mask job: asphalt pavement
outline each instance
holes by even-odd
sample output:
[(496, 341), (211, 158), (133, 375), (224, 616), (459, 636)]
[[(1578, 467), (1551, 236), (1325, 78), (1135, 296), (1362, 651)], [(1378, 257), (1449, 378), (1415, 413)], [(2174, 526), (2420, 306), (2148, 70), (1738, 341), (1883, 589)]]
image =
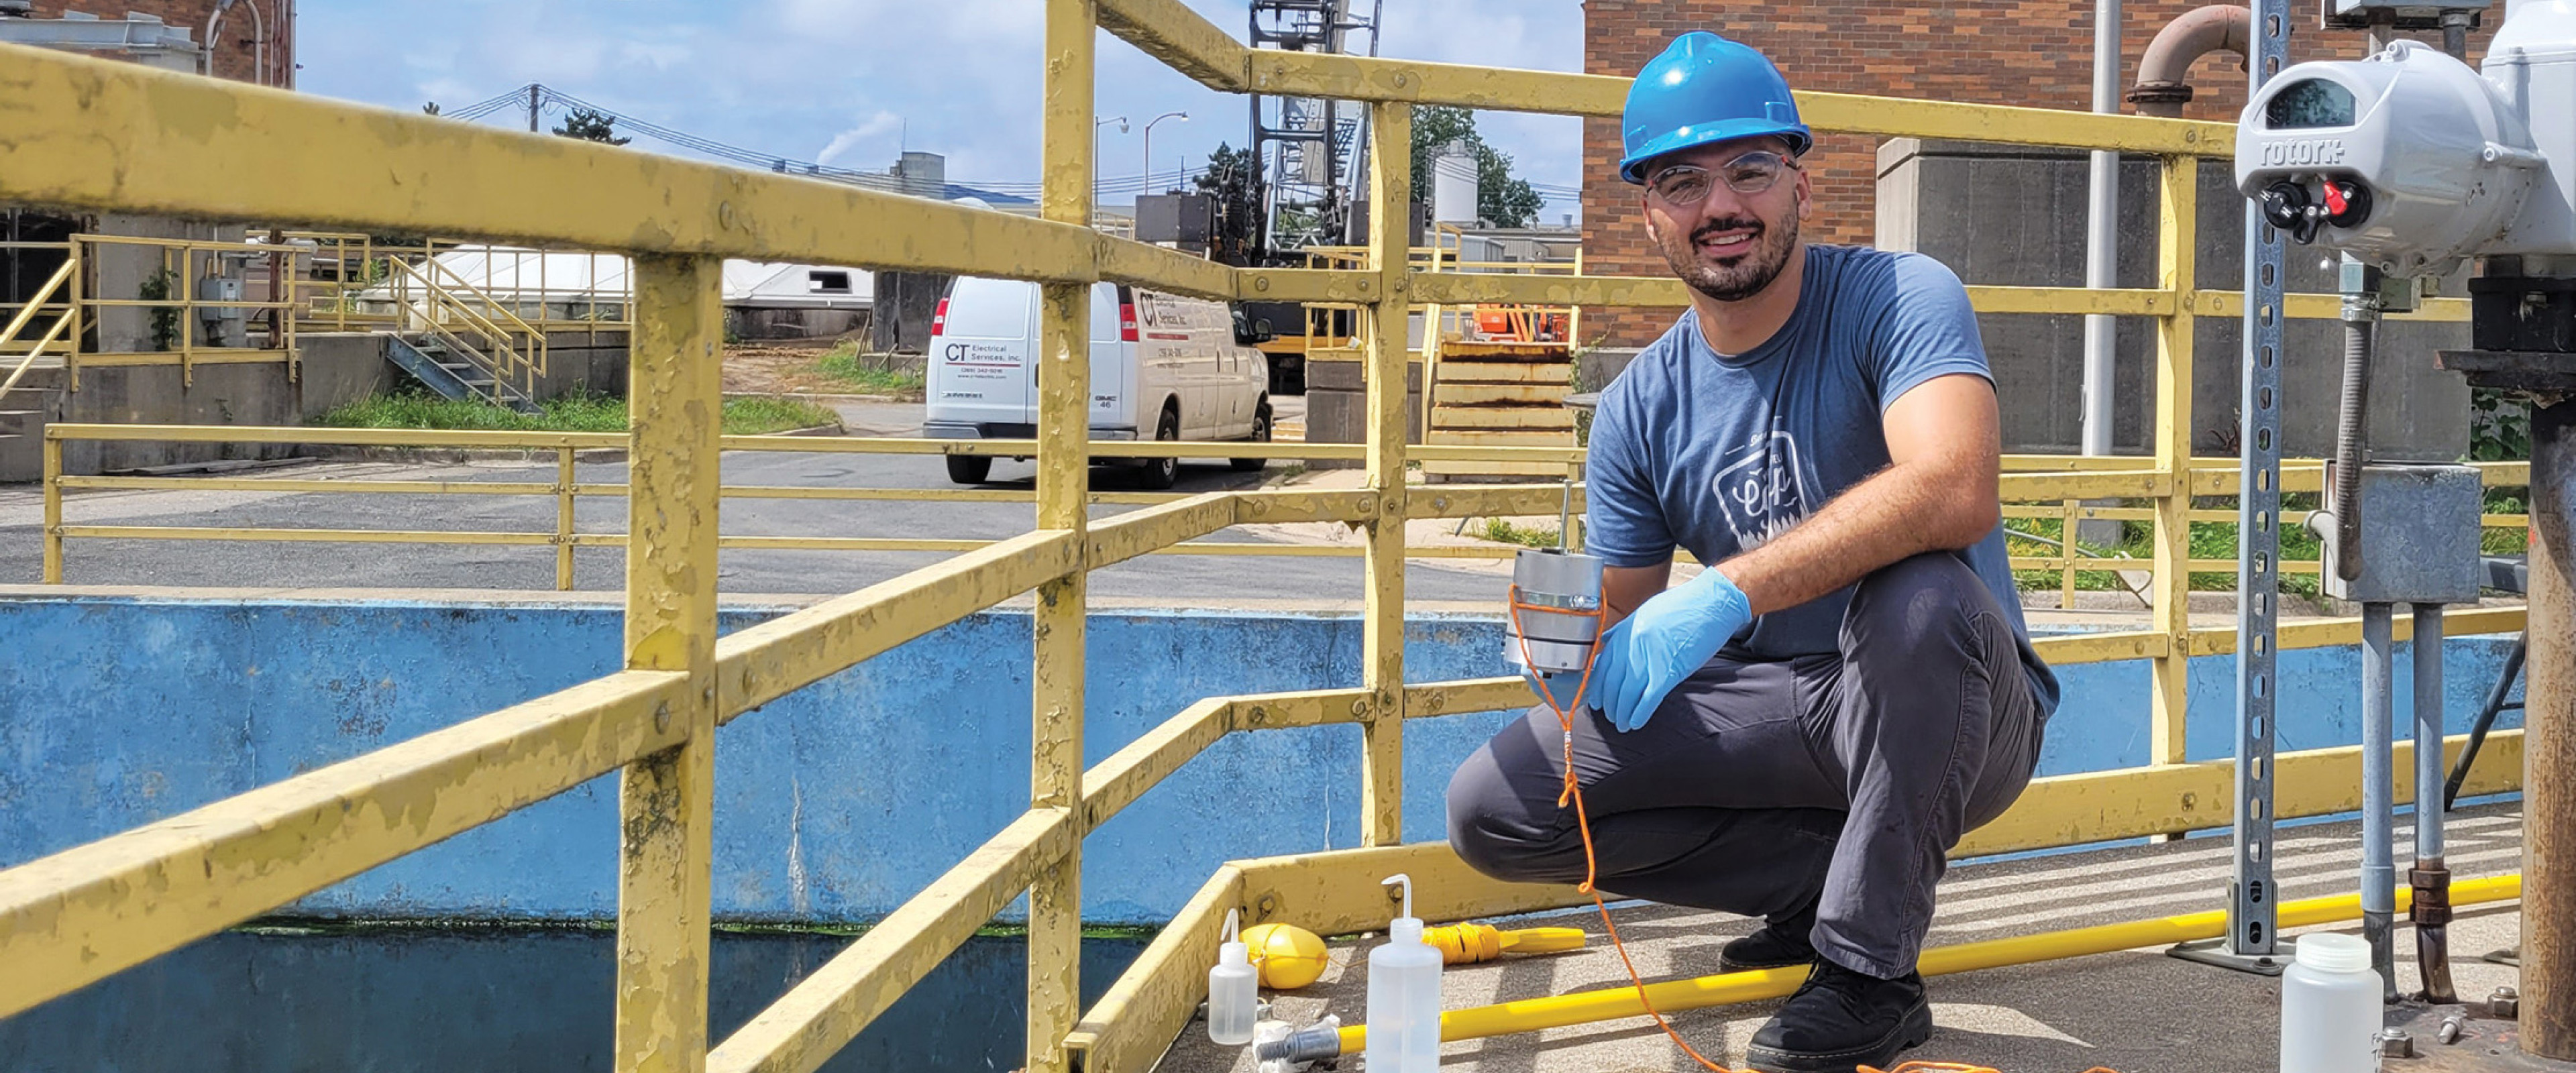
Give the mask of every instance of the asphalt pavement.
[[(554, 589), (554, 549), (532, 546), (88, 539), (67, 544), (65, 578), (70, 584), (349, 589)], [(552, 496), (414, 495), (180, 490), (75, 492), (66, 498), (69, 524), (338, 529), (550, 532), (557, 508)], [(1090, 592), (1100, 600), (1182, 606), (1349, 606), (1362, 598), (1363, 570), (1358, 558), (1208, 556), (1161, 554), (1094, 572)], [(721, 515), (727, 535), (1005, 539), (1034, 527), (1032, 503), (728, 499)], [(719, 589), (748, 595), (849, 592), (939, 562), (946, 553), (738, 549), (721, 553)], [(937, 489), (953, 487), (938, 456), (733, 453), (722, 462), (727, 484)], [(553, 482), (554, 464), (513, 460), (454, 463), (328, 462), (232, 475), (335, 479)], [(35, 485), (0, 485), (0, 582), (36, 582), (41, 576), (41, 497)], [(1414, 601), (1499, 603), (1506, 579), (1417, 561), (1408, 572), (1409, 595)], [(917, 436), (921, 409), (917, 404), (851, 403), (838, 406), (852, 435)], [(1259, 487), (1268, 474), (1234, 472), (1223, 461), (1183, 463), (1176, 493)], [(610, 591), (623, 584), (620, 548), (576, 549), (575, 590)], [(624, 530), (625, 502), (601, 495), (577, 504), (577, 532), (612, 533)], [(998, 460), (986, 488), (1032, 490), (1035, 463)], [(622, 462), (579, 465), (582, 483), (616, 483), (625, 479)], [(1132, 471), (1101, 467), (1093, 475), (1100, 490), (1137, 490)], [(1213, 539), (1280, 544), (1257, 528), (1231, 530)], [(1093, 517), (1105, 518), (1136, 508), (1100, 505)]]

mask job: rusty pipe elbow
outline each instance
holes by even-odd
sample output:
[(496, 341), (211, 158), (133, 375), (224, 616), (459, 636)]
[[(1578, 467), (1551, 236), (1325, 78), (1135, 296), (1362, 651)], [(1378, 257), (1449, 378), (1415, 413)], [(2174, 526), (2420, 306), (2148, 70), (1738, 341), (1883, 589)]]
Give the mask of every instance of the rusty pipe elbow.
[(2250, 53), (2253, 15), (2249, 7), (2233, 5), (2209, 5), (2189, 11), (2169, 22), (2150, 43), (2140, 61), (2137, 83), (2124, 95), (2140, 115), (2177, 118), (2194, 93), (2186, 78), (2192, 64), (2212, 51), (2232, 51), (2242, 58)]

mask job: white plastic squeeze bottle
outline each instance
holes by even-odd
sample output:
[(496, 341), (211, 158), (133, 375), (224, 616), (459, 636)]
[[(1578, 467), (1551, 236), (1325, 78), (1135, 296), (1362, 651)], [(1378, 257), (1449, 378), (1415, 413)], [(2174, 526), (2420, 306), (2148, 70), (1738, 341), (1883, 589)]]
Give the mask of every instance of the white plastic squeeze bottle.
[(1236, 1046), (1250, 1044), (1253, 1040), (1257, 1014), (1257, 969), (1249, 962), (1247, 946), (1239, 937), (1237, 910), (1229, 910), (1217, 965), (1210, 969), (1208, 977), (1208, 1023), (1210, 1039), (1218, 1045)]
[(1368, 1073), (1436, 1073), (1439, 1062), (1442, 958), (1437, 950), (1423, 942), (1424, 923), (1412, 914), (1412, 891), (1409, 876), (1401, 874), (1384, 879), (1383, 885), (1402, 886), (1402, 914), (1391, 922), (1388, 942), (1372, 950), (1368, 959), (1368, 991), (1365, 1056)]
[(2374, 1038), (2383, 1023), (2382, 981), (2371, 965), (2371, 949), (2364, 939), (2344, 934), (2314, 933), (2298, 938), (2294, 963), (2283, 972), (2280, 1043), (2280, 1073), (2363, 1073), (2380, 1069)]

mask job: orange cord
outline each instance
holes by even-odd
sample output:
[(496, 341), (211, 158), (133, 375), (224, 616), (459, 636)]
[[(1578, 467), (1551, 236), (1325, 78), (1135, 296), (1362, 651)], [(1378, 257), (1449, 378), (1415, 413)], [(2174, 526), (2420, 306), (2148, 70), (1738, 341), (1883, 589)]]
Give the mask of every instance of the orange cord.
[[(1595, 645), (1587, 660), (1572, 697), (1560, 706), (1543, 676), (1536, 681), (1536, 691), (1561, 723), (1563, 787), (1558, 803), (1561, 809), (1570, 803), (1575, 811), (1586, 863), (1586, 875), (1578, 889), (1593, 898), (1603, 924), (1635, 988), (1642, 1009), (1677, 1047), (1710, 1073), (1738, 1073), (1703, 1056), (1681, 1036), (1647, 998), (1646, 987), (1623, 942), (1605, 902), (1595, 886), (1597, 862), (1587, 814), (1574, 764), (1574, 717), (1598, 660), (1598, 631)], [(1531, 663), (1526, 632), (1521, 627), (1520, 615), (1523, 609), (1606, 620), (1607, 605), (1588, 612), (1525, 603), (1516, 584), (1510, 587), (1508, 602), (1513, 629), (1525, 669)], [(1887, 1072), (1866, 1066), (1858, 1067), (1858, 1073), (1999, 1073), (1988, 1067), (1942, 1062), (1908, 1061)], [(2098, 1067), (2088, 1073), (2114, 1073)]]

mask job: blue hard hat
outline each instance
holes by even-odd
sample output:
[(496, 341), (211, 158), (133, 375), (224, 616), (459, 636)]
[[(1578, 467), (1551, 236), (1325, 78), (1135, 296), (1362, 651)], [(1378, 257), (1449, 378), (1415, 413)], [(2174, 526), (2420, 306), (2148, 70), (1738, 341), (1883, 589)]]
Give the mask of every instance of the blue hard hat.
[(1737, 138), (1774, 134), (1788, 139), (1797, 155), (1812, 147), (1812, 134), (1800, 121), (1791, 89), (1778, 69), (1758, 50), (1709, 32), (1695, 31), (1678, 36), (1637, 74), (1627, 97), (1621, 122), (1625, 156), (1619, 167), (1623, 180), (1642, 185), (1641, 166), (1651, 158), (1674, 151)]

